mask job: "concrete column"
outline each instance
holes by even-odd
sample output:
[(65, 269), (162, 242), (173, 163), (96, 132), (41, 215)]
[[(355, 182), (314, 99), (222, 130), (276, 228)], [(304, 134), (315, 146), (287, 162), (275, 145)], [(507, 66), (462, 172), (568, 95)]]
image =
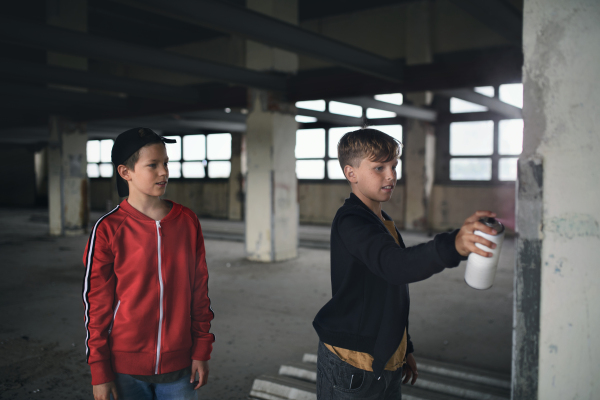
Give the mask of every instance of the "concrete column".
[(231, 220), (243, 220), (243, 215), (242, 210), (243, 204), (242, 179), (243, 181), (241, 166), (242, 138), (242, 134), (233, 132), (232, 138), (231, 174), (229, 180), (229, 199), (228, 206), (229, 204), (228, 218)]
[[(405, 229), (418, 230), (429, 230), (428, 214), (429, 202), (434, 180), (435, 140), (434, 127), (429, 123), (416, 120), (408, 119), (404, 127), (404, 156), (403, 173), (405, 181), (405, 195), (404, 208), (405, 212), (404, 225)], [(431, 22), (432, 5), (430, 1), (408, 2), (406, 17), (406, 65), (428, 64), (433, 61)], [(412, 93), (405, 95), (405, 99), (418, 106), (427, 106), (431, 104), (432, 95), (429, 91), (419, 93)]]
[(51, 235), (76, 235), (84, 233), (88, 223), (89, 215), (88, 179), (86, 173), (86, 151), (87, 135), (84, 124), (77, 124), (53, 115), (50, 119), (50, 139), (48, 148), (49, 196), (49, 222)]
[(47, 146), (35, 152), (34, 157), (35, 179), (35, 187), (36, 205), (47, 205), (48, 189), (48, 163), (47, 159), (48, 151)]
[(600, 97), (597, 84), (600, 80), (600, 69), (593, 67), (600, 62), (600, 3), (595, 0), (524, 0), (524, 150), (519, 162), (517, 213), (518, 248), (515, 275), (515, 296), (512, 399), (600, 399), (600, 299), (600, 269), (597, 264), (600, 257), (599, 159), (600, 136), (597, 107)]
[[(295, 173), (295, 133), (297, 126), (295, 119), (295, 108), (292, 104), (286, 103), (278, 94), (257, 90), (249, 90), (250, 104), (247, 125), (246, 141), (247, 171), (245, 207), (245, 227), (246, 249), (249, 259), (266, 262), (279, 261), (296, 257), (298, 244), (298, 218), (297, 181)], [(293, 74), (298, 70), (298, 55), (251, 41), (246, 42), (246, 68), (263, 71), (274, 71)], [(251, 9), (297, 25), (297, 0), (248, 0), (247, 6)]]
[[(49, 122), (50, 136), (47, 155), (48, 165), (48, 196), (50, 235), (75, 235), (84, 233), (89, 219), (89, 187), (86, 169), (87, 165), (86, 151), (87, 135), (85, 124), (77, 124), (62, 116), (51, 116)], [(47, 24), (82, 32), (87, 32), (87, 0), (48, 0), (47, 5)], [(54, 52), (47, 52), (47, 63), (53, 65), (82, 70), (87, 70), (88, 64), (87, 58)], [(58, 85), (51, 85), (65, 90), (80, 91), (88, 91), (84, 88)]]

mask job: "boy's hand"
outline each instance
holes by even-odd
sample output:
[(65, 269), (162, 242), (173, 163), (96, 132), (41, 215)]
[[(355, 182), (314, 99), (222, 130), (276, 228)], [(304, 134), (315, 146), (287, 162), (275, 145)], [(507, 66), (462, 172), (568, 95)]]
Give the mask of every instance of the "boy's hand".
[[(406, 357), (406, 363), (403, 367), (402, 376), (404, 379), (401, 383), (406, 384), (410, 379), (411, 381), (411, 385), (414, 385), (418, 377), (417, 366), (416, 362), (411, 352)], [(411, 378), (412, 376), (412, 381)]]
[(118, 397), (116, 385), (114, 381), (106, 383), (97, 385), (93, 385), (93, 390), (94, 400), (111, 400), (110, 395), (112, 394), (114, 400), (118, 400)]
[(194, 390), (198, 389), (206, 384), (208, 380), (209, 368), (208, 361), (193, 360), (192, 364), (192, 368), (191, 374), (190, 383), (194, 383), (194, 380), (197, 372), (199, 376), (198, 384), (194, 387)]
[(474, 231), (477, 230), (492, 235), (496, 235), (497, 232), (479, 221), (479, 218), (484, 217), (494, 217), (497, 215), (490, 211), (478, 211), (466, 219), (456, 237), (455, 242), (456, 249), (460, 255), (467, 256), (472, 252), (480, 255), (484, 257), (491, 257), (494, 255), (475, 246), (475, 243), (479, 243), (487, 247), (492, 249), (496, 248), (496, 244), (478, 235), (474, 235)]

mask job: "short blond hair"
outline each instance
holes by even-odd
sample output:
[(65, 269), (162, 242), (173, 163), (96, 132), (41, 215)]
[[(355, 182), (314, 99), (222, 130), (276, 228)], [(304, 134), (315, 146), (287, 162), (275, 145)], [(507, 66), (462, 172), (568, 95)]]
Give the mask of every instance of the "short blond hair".
[(403, 145), (399, 141), (379, 130), (368, 128), (345, 133), (338, 143), (338, 158), (341, 167), (343, 171), (346, 165), (350, 165), (354, 167), (358, 167), (363, 159), (368, 159), (375, 162), (388, 162), (394, 159), (399, 159)]

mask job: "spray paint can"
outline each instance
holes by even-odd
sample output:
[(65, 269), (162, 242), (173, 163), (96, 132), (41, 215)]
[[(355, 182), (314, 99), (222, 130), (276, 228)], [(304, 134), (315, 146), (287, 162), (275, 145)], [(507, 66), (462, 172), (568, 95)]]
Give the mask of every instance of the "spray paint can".
[(474, 243), (477, 247), (485, 251), (493, 253), (493, 257), (484, 257), (475, 253), (471, 253), (468, 257), (467, 265), (465, 273), (465, 282), (474, 289), (487, 289), (491, 287), (493, 283), (498, 264), (500, 251), (504, 240), (505, 228), (499, 221), (494, 218), (488, 217), (482, 217), (479, 221), (496, 231), (497, 235), (492, 235), (476, 230), (474, 234), (481, 236), (493, 242), (497, 245), (495, 249), (491, 249), (479, 243)]

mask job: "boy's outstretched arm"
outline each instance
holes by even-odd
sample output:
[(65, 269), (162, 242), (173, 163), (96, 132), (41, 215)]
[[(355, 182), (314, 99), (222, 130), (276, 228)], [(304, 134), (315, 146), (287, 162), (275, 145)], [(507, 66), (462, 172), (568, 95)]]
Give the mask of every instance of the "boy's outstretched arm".
[(497, 215), (490, 211), (477, 211), (465, 220), (455, 239), (455, 245), (458, 253), (463, 256), (467, 256), (472, 252), (480, 255), (484, 257), (493, 257), (492, 253), (483, 250), (476, 246), (475, 243), (479, 243), (487, 247), (492, 249), (496, 248), (496, 244), (488, 240), (481, 236), (474, 234), (474, 230), (478, 230), (491, 235), (497, 235), (496, 231), (479, 221), (480, 217), (494, 217)]

